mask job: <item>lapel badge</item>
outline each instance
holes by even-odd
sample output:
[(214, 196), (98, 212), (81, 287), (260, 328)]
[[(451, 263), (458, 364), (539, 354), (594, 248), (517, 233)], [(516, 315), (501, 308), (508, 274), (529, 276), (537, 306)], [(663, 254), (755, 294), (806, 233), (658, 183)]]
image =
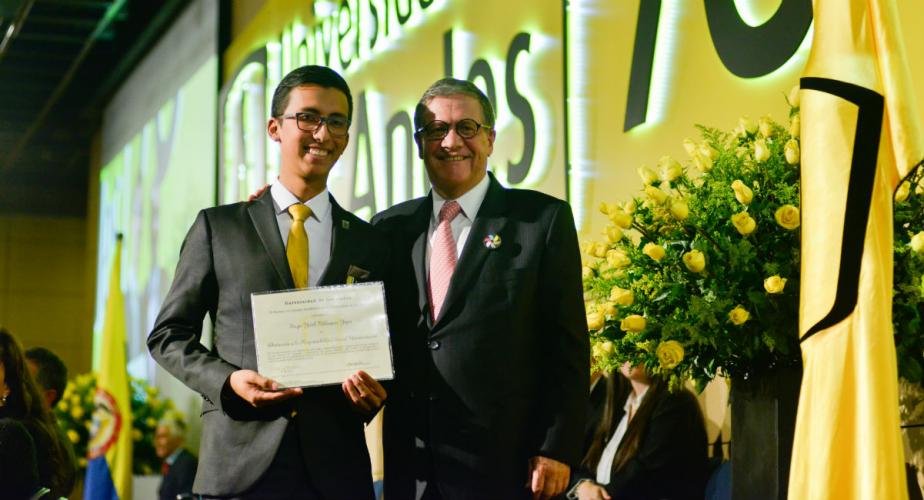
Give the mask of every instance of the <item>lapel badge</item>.
[(350, 227), (350, 221), (346, 220), (341, 220), (341, 227), (346, 230), (348, 230)]
[(489, 250), (494, 250), (500, 247), (502, 243), (501, 237), (497, 234), (489, 234), (484, 238), (483, 242), (486, 248), (491, 249)]
[(354, 284), (358, 280), (363, 280), (368, 279), (370, 275), (369, 271), (362, 268), (354, 265), (350, 265), (347, 271), (346, 284)]

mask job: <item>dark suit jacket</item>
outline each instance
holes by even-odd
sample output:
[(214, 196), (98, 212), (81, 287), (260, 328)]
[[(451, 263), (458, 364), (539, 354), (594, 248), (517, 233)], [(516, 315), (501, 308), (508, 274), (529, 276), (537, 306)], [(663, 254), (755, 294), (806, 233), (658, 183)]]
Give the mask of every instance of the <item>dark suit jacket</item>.
[[(544, 455), (569, 464), (578, 463), (588, 395), (589, 347), (583, 303), (578, 243), (570, 207), (565, 202), (537, 192), (504, 188), (491, 176), (488, 192), (474, 221), (451, 282), (440, 317), (431, 322), (425, 266), (426, 239), (432, 210), (431, 197), (408, 201), (376, 215), (372, 223), (385, 232), (393, 244), (393, 272), (386, 286), (397, 377), (386, 404), (384, 427), (386, 499), (413, 498), (415, 476), (435, 479), (444, 498), (516, 498), (525, 494), (529, 456)], [(501, 236), (500, 247), (489, 250), (483, 240), (488, 234)], [(415, 452), (415, 438), (426, 443), (427, 454)]]
[[(221, 496), (241, 494), (261, 477), (273, 459), (289, 421), (288, 417), (295, 408), (303, 458), (315, 486), (325, 498), (373, 498), (369, 459), (363, 433), (363, 420), (349, 405), (339, 386), (308, 389), (302, 396), (288, 402), (255, 409), (234, 394), (225, 383), (236, 369), (256, 369), (250, 293), (294, 288), (268, 189), (257, 200), (201, 210), (184, 241), (174, 281), (148, 340), (149, 352), (163, 367), (203, 397), (200, 461), (194, 493)], [(343, 209), (332, 199), (332, 257), (318, 285), (343, 284), (351, 264), (370, 272), (367, 281), (380, 281), (388, 259), (388, 245), (375, 229)], [(202, 320), (208, 313), (214, 326), (213, 347), (209, 350), (200, 344)]]
[[(638, 452), (620, 471), (612, 473), (610, 483), (604, 486), (613, 498), (640, 500), (701, 500), (704, 496), (707, 477), (707, 437), (702, 414), (695, 397), (688, 391), (673, 393), (665, 390), (660, 395), (641, 440)], [(580, 470), (573, 474), (572, 485), (581, 479), (596, 480), (596, 471)], [(613, 417), (613, 430), (624, 416), (624, 399), (618, 405)]]
[(183, 494), (192, 493), (193, 484), (197, 468), (197, 460), (191, 453), (182, 448), (171, 466), (170, 465), (166, 475), (163, 476), (159, 489), (159, 498), (162, 500), (176, 500), (178, 495)]

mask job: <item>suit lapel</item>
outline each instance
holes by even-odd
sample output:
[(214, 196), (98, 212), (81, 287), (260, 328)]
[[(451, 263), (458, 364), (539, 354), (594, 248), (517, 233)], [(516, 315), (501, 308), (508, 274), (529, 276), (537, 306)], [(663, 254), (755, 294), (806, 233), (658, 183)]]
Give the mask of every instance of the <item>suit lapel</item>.
[(264, 193), (249, 205), (247, 209), (255, 229), (260, 238), (274, 269), (282, 282), (285, 290), (295, 288), (294, 282), (289, 269), (284, 247), (279, 232), (279, 226), (275, 214), (275, 210), (269, 188)]
[(330, 195), (331, 207), (332, 227), (330, 257), (328, 264), (317, 282), (318, 287), (345, 283), (349, 263), (356, 261), (352, 257), (361, 247), (361, 242), (356, 241), (355, 231), (351, 226), (351, 221), (346, 216), (346, 212)]
[(491, 174), (489, 187), (478, 213), (474, 220), (452, 277), (449, 288), (440, 315), (433, 326), (437, 328), (455, 302), (465, 295), (470, 286), (469, 283), (479, 274), (485, 259), (491, 250), (486, 247), (483, 241), (488, 234), (495, 235), (500, 233), (506, 223), (507, 217), (505, 190), (496, 180)]
[(414, 216), (413, 222), (407, 227), (413, 241), (411, 253), (412, 262), (417, 283), (419, 306), (420, 311), (426, 318), (428, 325), (432, 327), (429, 309), (429, 290), (426, 266), (427, 237), (429, 230), (430, 220), (433, 208), (432, 196), (428, 196), (423, 201)]

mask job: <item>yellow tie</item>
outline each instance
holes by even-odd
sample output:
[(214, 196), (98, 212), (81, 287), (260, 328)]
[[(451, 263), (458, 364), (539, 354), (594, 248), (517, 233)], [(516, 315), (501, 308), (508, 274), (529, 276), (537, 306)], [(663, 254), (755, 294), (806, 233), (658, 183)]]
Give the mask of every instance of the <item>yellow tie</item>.
[(309, 272), (309, 240), (304, 224), (307, 218), (311, 216), (312, 212), (310, 208), (300, 203), (288, 206), (288, 211), (293, 219), (289, 232), (286, 250), (287, 258), (290, 269), (296, 288), (304, 288), (308, 286)]

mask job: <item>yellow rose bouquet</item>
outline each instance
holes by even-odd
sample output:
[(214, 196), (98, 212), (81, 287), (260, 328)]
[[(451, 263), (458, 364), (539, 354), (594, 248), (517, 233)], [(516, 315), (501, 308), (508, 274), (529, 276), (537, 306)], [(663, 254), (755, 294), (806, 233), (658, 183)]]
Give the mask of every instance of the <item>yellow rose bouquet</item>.
[[(184, 417), (175, 408), (171, 400), (160, 397), (157, 387), (150, 386), (143, 380), (130, 378), (133, 446), (133, 474), (154, 474), (160, 470), (160, 460), (154, 451), (153, 440), (157, 424), (164, 417), (171, 416), (182, 421)], [(87, 466), (87, 447), (92, 420), (97, 379), (94, 373), (79, 375), (68, 383), (61, 399), (54, 409), (55, 417), (73, 446), (78, 462), (78, 467), (82, 472)]]
[(924, 168), (919, 168), (900, 184), (895, 194), (894, 215), (894, 262), (893, 323), (899, 374), (908, 381), (919, 384), (924, 380), (924, 300)]
[(601, 241), (585, 243), (584, 287), (595, 369), (612, 369), (626, 361), (647, 366), (648, 370), (668, 377), (673, 388), (689, 377), (700, 387), (720, 373), (734, 377), (748, 377), (768, 369), (798, 363), (798, 308), (800, 247), (799, 138), (798, 108), (791, 105), (788, 127), (765, 117), (756, 122), (743, 118), (732, 133), (699, 126), (702, 140), (685, 139), (683, 145), (689, 157), (685, 162), (662, 156), (657, 169), (645, 166), (638, 169), (641, 184), (638, 196), (621, 203), (604, 203), (599, 209), (610, 221)]

